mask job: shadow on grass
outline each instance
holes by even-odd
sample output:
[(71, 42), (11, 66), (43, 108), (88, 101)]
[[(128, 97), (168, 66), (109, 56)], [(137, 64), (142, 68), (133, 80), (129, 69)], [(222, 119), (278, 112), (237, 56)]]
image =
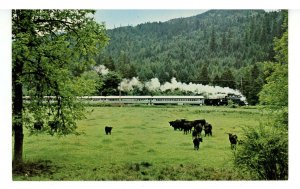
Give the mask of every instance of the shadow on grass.
[(39, 160), (30, 162), (32, 161), (24, 162), (21, 166), (20, 164), (17, 168), (13, 168), (13, 178), (14, 176), (23, 177), (31, 177), (44, 176), (48, 177), (48, 176), (52, 175), (60, 169), (60, 167), (56, 165), (55, 165), (49, 160)]

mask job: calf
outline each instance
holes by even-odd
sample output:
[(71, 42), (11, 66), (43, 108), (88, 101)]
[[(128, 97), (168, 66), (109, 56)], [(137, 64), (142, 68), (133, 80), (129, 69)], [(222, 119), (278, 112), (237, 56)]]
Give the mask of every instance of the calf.
[(197, 138), (193, 139), (194, 146), (194, 150), (199, 150), (199, 148), (200, 142), (204, 142), (203, 141), (201, 137), (199, 138), (195, 137)]
[(105, 131), (106, 135), (110, 134), (111, 136), (111, 131), (113, 127), (106, 126), (105, 129)]
[(227, 133), (229, 136), (229, 140), (231, 144), (231, 149), (236, 149), (236, 145), (238, 140), (236, 139), (238, 138), (237, 135), (229, 133)]
[(212, 125), (208, 123), (207, 122), (204, 126), (205, 136), (207, 135), (210, 136), (208, 135), (212, 136)]

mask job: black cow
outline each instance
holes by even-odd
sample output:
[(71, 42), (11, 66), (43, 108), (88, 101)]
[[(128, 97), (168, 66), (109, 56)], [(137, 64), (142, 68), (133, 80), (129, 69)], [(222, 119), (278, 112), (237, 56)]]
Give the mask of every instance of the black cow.
[(105, 129), (105, 131), (106, 135), (110, 134), (111, 136), (111, 131), (113, 127), (106, 126)]
[(203, 128), (201, 123), (199, 123), (194, 126), (194, 130), (199, 134), (197, 135), (201, 135), (201, 133)]
[(200, 123), (202, 126), (206, 124), (206, 120), (204, 119), (200, 119), (202, 120), (196, 120), (192, 121), (194, 122), (194, 125), (196, 125)]
[(197, 131), (195, 130), (193, 130), (192, 133), (192, 139), (199, 137), (199, 135)]
[(238, 139), (237, 135), (231, 133), (227, 133), (229, 136), (229, 140), (231, 144), (231, 149), (236, 149), (236, 145), (238, 140), (237, 137)]
[(212, 125), (208, 123), (207, 122), (204, 126), (205, 136), (207, 135), (210, 136), (208, 135), (212, 136)]
[(199, 138), (195, 137), (197, 138), (193, 139), (194, 146), (194, 150), (199, 150), (199, 148), (200, 142), (204, 142), (203, 141), (201, 137)]
[(43, 121), (38, 121), (34, 123), (34, 129), (39, 130), (41, 130), (43, 126), (44, 122), (43, 124)]
[(60, 126), (60, 122), (56, 120), (52, 121), (49, 121), (48, 124), (50, 127), (52, 132), (57, 132), (58, 127)]
[(193, 126), (193, 122), (191, 121), (184, 121), (182, 125), (184, 131), (184, 135), (185, 134), (189, 133), (187, 132), (191, 133), (192, 131)]
[(170, 126), (171, 126), (175, 129), (174, 130), (180, 129), (179, 130), (183, 129), (181, 127), (181, 120), (174, 120), (176, 121), (171, 121), (169, 122)]

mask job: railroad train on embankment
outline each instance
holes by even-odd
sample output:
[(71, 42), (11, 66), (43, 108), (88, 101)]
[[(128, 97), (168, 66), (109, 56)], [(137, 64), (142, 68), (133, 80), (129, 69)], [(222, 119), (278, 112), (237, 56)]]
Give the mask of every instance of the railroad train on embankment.
[[(241, 96), (237, 95), (230, 94), (228, 95), (217, 95), (207, 97), (201, 96), (87, 96), (77, 97), (80, 99), (87, 102), (97, 103), (120, 104), (136, 104), (159, 105), (165, 105), (169, 104), (180, 105), (204, 105), (217, 106), (228, 105), (230, 100), (235, 104), (242, 106), (247, 105), (247, 102)], [(43, 97), (48, 101), (55, 101), (56, 97), (52, 96)], [(30, 97), (26, 96), (23, 98), (25, 101), (30, 101)]]
[(159, 105), (167, 104), (184, 105), (206, 105), (217, 106), (228, 105), (228, 104), (230, 100), (235, 104), (242, 106), (247, 105), (247, 103), (241, 96), (235, 95), (227, 95), (225, 96), (219, 96), (209, 97), (205, 98), (204, 96), (88, 96), (80, 97), (80, 98), (88, 101), (97, 102), (107, 103), (130, 104), (138, 104)]

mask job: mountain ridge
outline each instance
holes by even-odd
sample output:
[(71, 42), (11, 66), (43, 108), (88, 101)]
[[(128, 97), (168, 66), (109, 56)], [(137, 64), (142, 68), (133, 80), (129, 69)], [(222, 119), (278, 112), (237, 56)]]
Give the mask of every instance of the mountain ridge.
[(267, 12), (263, 10), (209, 10), (201, 14), (189, 17), (172, 19), (164, 22), (143, 23), (136, 26), (128, 26), (107, 30), (110, 39), (110, 43), (97, 59), (97, 64), (111, 64), (121, 73), (123, 77), (130, 78), (137, 75), (141, 80), (148, 80), (155, 77), (159, 78), (162, 82), (167, 81), (174, 77), (183, 82), (197, 81), (201, 81), (200, 71), (206, 66), (209, 77), (209, 83), (212, 83), (215, 77), (222, 75), (226, 69), (230, 69), (235, 75), (243, 68), (258, 62), (273, 60), (273, 38), (281, 35), (282, 16), (281, 11), (271, 12)]

